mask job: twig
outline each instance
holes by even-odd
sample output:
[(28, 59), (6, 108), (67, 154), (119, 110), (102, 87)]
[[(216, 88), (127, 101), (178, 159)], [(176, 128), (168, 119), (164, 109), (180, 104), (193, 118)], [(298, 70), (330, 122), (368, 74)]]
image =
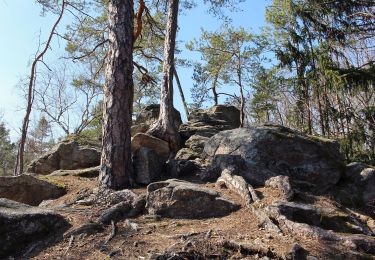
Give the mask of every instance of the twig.
[(107, 238), (104, 244), (106, 245), (111, 240), (115, 237), (117, 231), (117, 227), (115, 222), (112, 219), (111, 221), (111, 225), (112, 227), (110, 236)]
[(68, 246), (65, 252), (64, 253), (64, 257), (66, 255), (72, 246), (74, 241), (74, 235), (71, 235)]

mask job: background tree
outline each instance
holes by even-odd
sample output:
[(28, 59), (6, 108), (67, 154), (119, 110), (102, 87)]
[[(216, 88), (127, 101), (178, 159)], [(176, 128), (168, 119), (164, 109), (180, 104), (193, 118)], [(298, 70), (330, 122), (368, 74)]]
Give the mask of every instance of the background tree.
[[(33, 103), (34, 87), (37, 66), (38, 62), (43, 62), (43, 57), (47, 51), (51, 43), (52, 38), (55, 33), (56, 28), (60, 22), (65, 10), (65, 0), (62, 0), (61, 9), (57, 19), (55, 23), (52, 28), (47, 41), (43, 49), (38, 53), (33, 61), (31, 66), (31, 70), (28, 87), (26, 110), (25, 116), (23, 120), (21, 131), (21, 136), (15, 164), (14, 173), (15, 175), (19, 175), (23, 173), (24, 161), (24, 151), (27, 135), (29, 123), (29, 120), (32, 108)], [(50, 1), (41, 1), (45, 4)]]
[(11, 175), (13, 169), (14, 163), (16, 156), (16, 145), (10, 141), (9, 132), (9, 131), (6, 127), (4, 122), (0, 122), (0, 176)]
[[(219, 104), (219, 95), (226, 95), (234, 98), (235, 102), (239, 104), (239, 108), (241, 112), (241, 126), (245, 125), (245, 87), (250, 91), (251, 77), (252, 73), (259, 65), (262, 59), (260, 47), (255, 44), (254, 34), (249, 33), (243, 28), (236, 29), (226, 24), (218, 31), (214, 32), (210, 32), (203, 30), (200, 38), (188, 44), (188, 48), (191, 50), (199, 51), (202, 57), (203, 63), (196, 63), (194, 76), (195, 82), (195, 89), (212, 89), (214, 104)], [(207, 91), (203, 90), (195, 93), (202, 93), (204, 97), (200, 97), (195, 94), (195, 99), (204, 100)], [(230, 86), (236, 86), (239, 98), (237, 98), (235, 92), (228, 91)], [(217, 91), (219, 86), (226, 86), (227, 90), (221, 92)]]

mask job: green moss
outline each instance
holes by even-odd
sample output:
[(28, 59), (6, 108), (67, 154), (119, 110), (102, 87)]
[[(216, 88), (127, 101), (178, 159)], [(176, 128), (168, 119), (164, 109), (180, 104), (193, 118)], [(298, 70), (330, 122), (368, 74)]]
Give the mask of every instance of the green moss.
[(56, 179), (55, 179), (51, 176), (41, 175), (39, 175), (35, 177), (39, 179), (40, 180), (45, 181), (56, 186), (61, 189), (65, 190), (66, 189), (66, 185), (60, 181)]
[(84, 132), (78, 135), (74, 134), (71, 134), (65, 137), (66, 138), (62, 141), (74, 141), (81, 145), (97, 145), (100, 141), (100, 140), (96, 134), (91, 134), (91, 132), (87, 131)]

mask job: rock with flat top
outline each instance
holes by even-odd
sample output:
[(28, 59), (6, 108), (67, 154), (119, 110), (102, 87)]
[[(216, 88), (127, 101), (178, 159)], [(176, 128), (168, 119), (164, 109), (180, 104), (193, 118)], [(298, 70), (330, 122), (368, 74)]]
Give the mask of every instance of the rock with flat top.
[(171, 179), (166, 181), (158, 182), (150, 184), (147, 189), (146, 207), (150, 215), (160, 215), (164, 217), (173, 218), (200, 219), (205, 218), (225, 216), (239, 209), (239, 205), (236, 204), (220, 196), (220, 194), (216, 191), (201, 187), (199, 185), (188, 182), (175, 179)]
[(69, 226), (66, 220), (61, 216), (49, 210), (39, 208), (30, 206), (6, 199), (0, 199), (0, 258), (11, 256), (16, 256), (23, 252), (29, 245), (38, 241), (42, 242), (47, 239), (50, 241), (62, 236), (63, 233)]
[(51, 173), (57, 170), (71, 170), (88, 168), (100, 165), (101, 149), (99, 145), (89, 144), (81, 144), (74, 140), (65, 140), (56, 145), (53, 149), (35, 160), (27, 167), (26, 172), (31, 173), (46, 175)]
[(56, 199), (57, 198), (64, 195), (66, 192), (64, 188), (55, 185), (43, 180), (41, 180), (29, 175), (19, 175), (21, 176), (4, 177), (0, 177), (0, 198), (4, 198), (31, 205), (36, 206), (40, 204), (44, 200)]

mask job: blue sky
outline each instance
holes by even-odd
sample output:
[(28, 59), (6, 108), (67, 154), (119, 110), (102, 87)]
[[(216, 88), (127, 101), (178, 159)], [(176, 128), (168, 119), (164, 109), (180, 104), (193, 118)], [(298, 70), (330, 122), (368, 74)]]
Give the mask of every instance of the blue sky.
[[(23, 108), (25, 102), (22, 96), (22, 91), (16, 86), (20, 78), (29, 76), (30, 62), (33, 58), (38, 46), (39, 40), (45, 41), (53, 23), (56, 19), (56, 15), (41, 16), (41, 8), (34, 1), (26, 0), (0, 0), (0, 34), (3, 38), (0, 42), (0, 85), (1, 89), (0, 102), (0, 110), (7, 125), (11, 132), (12, 140), (18, 139), (18, 130), (21, 124), (22, 118), (24, 113)], [(178, 40), (184, 42), (199, 37), (201, 28), (212, 30), (216, 29), (221, 25), (221, 21), (210, 16), (202, 5), (198, 3), (198, 7), (188, 11), (179, 17), (179, 22), (180, 30), (178, 34)], [(252, 28), (256, 33), (260, 27), (265, 25), (264, 16), (265, 6), (270, 2), (263, 0), (248, 0), (238, 7), (245, 11), (232, 14), (233, 22), (234, 26), (242, 26), (248, 29)], [(55, 38), (52, 50), (49, 51), (46, 57), (47, 62), (55, 62), (64, 50), (64, 42)], [(189, 100), (190, 96), (189, 88), (192, 86), (191, 77), (191, 70), (183, 69), (179, 72), (186, 96)], [(65, 27), (71, 20), (70, 14), (67, 13), (58, 29), (59, 33), (63, 33)], [(179, 57), (198, 59), (197, 55), (188, 51), (183, 51)], [(176, 94), (175, 103), (176, 108), (183, 112), (180, 99)]]

